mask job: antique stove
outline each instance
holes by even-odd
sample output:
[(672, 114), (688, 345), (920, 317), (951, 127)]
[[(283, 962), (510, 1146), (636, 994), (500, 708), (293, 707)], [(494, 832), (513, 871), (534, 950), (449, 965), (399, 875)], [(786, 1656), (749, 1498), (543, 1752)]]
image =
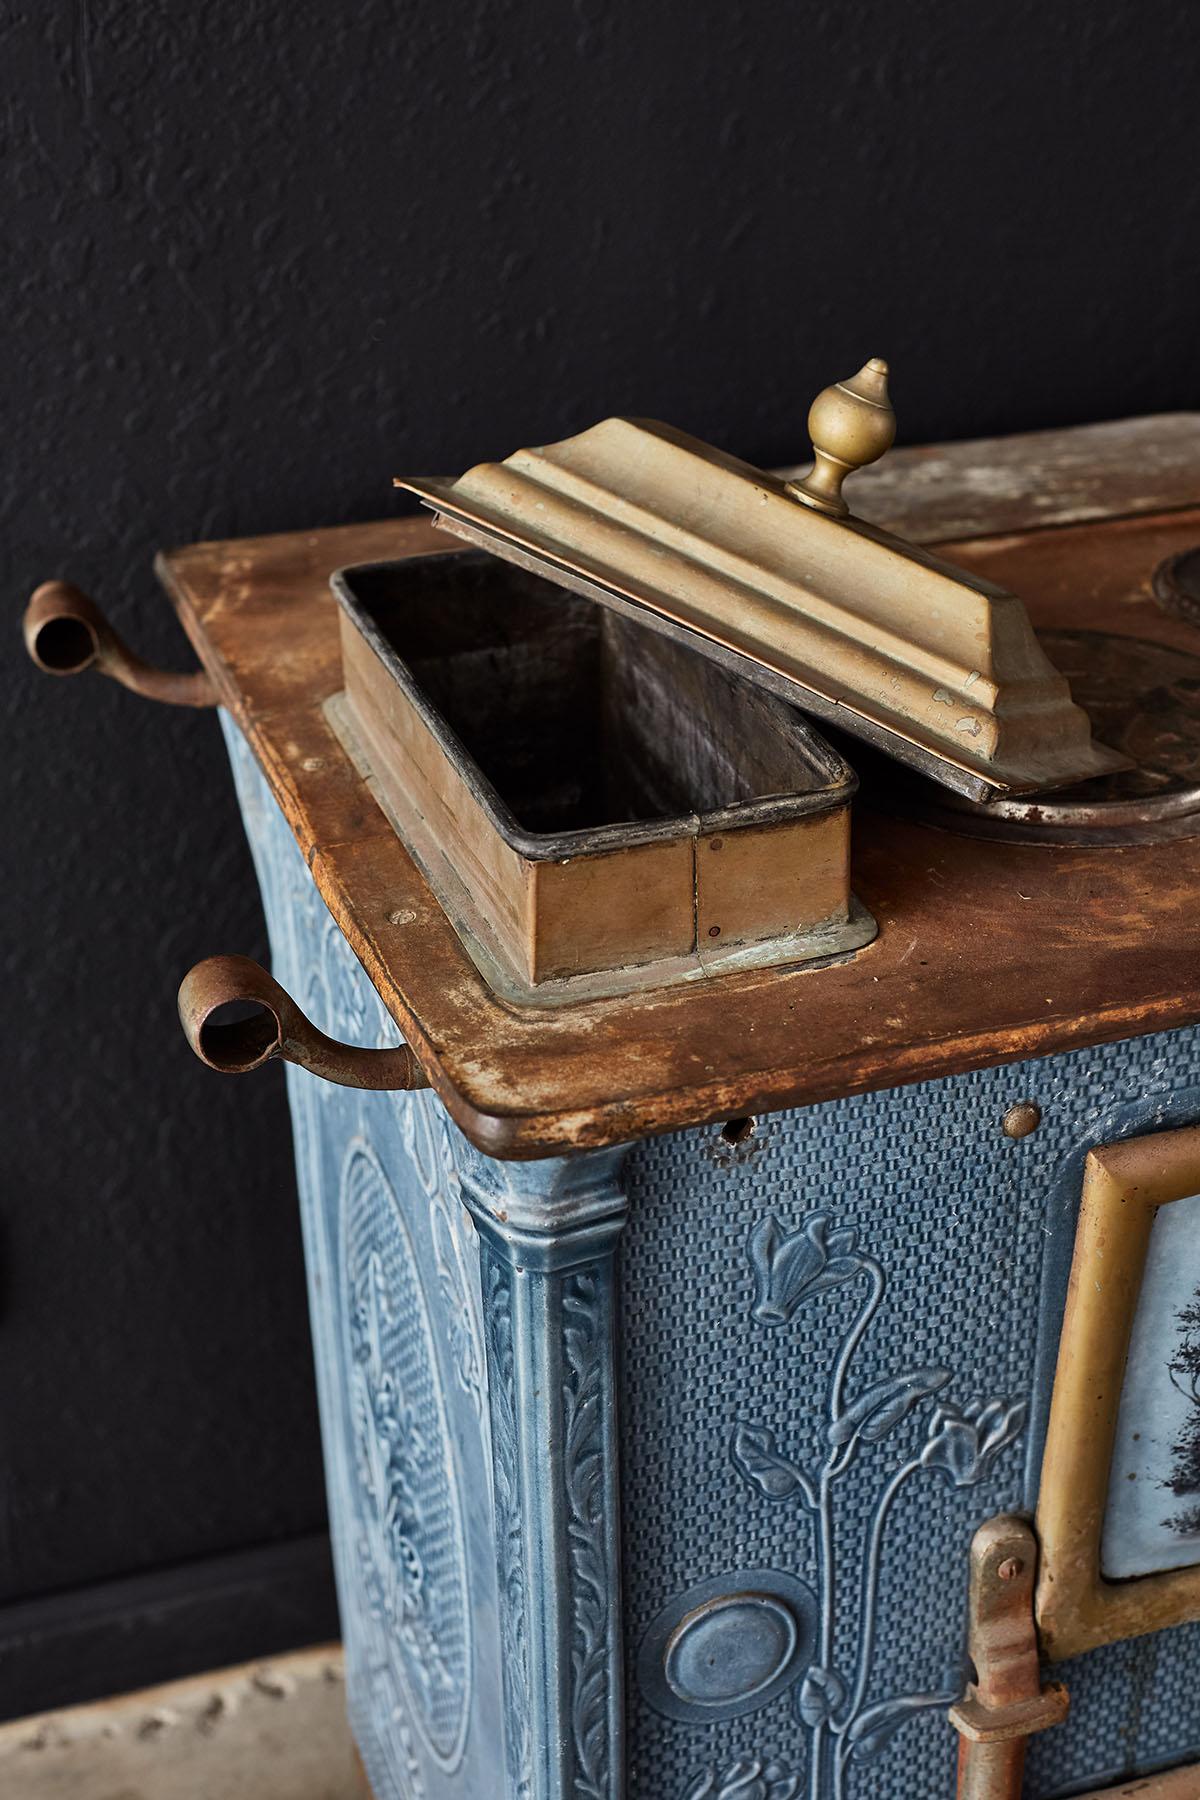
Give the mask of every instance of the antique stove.
[(753, 469), (665, 427), (618, 420), (450, 481), (408, 481), (436, 516), (175, 550), (158, 567), (204, 666), (190, 677), (147, 670), (79, 591), (53, 582), (30, 602), (27, 642), (51, 673), (95, 666), (147, 695), (218, 705), (271, 929), (273, 975), (236, 956), (201, 964), (182, 984), (181, 1017), (199, 1056), (231, 1073), (287, 1059), (352, 1723), (375, 1800), (913, 1800), (960, 1795), (1200, 1794), (1200, 645), (1200, 420), (1183, 416), (905, 452), (841, 485), (892, 442), (885, 367), (874, 361), (813, 406), (814, 470), (790, 479)]

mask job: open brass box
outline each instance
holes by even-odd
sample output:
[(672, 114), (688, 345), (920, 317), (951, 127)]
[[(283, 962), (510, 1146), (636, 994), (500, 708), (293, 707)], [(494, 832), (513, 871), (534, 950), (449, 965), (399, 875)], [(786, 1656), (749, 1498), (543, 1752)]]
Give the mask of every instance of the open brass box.
[(849, 813), (856, 775), (803, 713), (862, 738), (971, 805), (1092, 780), (1126, 766), (1125, 757), (1093, 741), (1089, 720), (1044, 652), (1017, 597), (849, 516), (839, 490), (846, 472), (886, 450), (895, 427), (881, 363), (819, 396), (810, 419), (818, 461), (807, 482), (787, 483), (661, 425), (612, 418), (576, 438), (476, 468), (457, 481), (404, 480), (473, 551), (340, 571), (333, 583), (341, 605), (345, 696), (331, 703), (331, 719), (493, 989), (513, 1001), (549, 1003), (709, 977), (723, 969), (819, 961), (864, 947), (876, 927), (850, 890)]
[(517, 999), (635, 984), (704, 974), (720, 967), (833, 955), (859, 947), (874, 935), (874, 923), (849, 894), (849, 813), (856, 780), (846, 763), (787, 705), (644, 628), (491, 557), (469, 552), (343, 571), (334, 580), (342, 606), (343, 661), (353, 714), (346, 737), (358, 736), (383, 803), (493, 987)]

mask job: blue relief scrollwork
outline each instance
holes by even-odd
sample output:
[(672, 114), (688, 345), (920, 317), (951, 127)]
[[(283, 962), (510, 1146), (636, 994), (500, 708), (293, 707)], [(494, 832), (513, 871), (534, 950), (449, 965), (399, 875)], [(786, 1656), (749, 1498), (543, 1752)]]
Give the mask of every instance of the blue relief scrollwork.
[[(956, 1699), (957, 1689), (872, 1696), (882, 1567), (888, 1520), (905, 1485), (926, 1473), (937, 1473), (959, 1489), (985, 1481), (1000, 1455), (1021, 1436), (1028, 1410), (1024, 1401), (996, 1397), (957, 1403), (945, 1397), (952, 1373), (936, 1365), (897, 1369), (851, 1392), (855, 1358), (884, 1300), (887, 1283), (882, 1265), (858, 1244), (857, 1232), (816, 1210), (790, 1231), (772, 1215), (759, 1220), (748, 1234), (747, 1257), (753, 1281), (752, 1320), (769, 1331), (787, 1327), (803, 1309), (834, 1289), (855, 1287), (861, 1295), (838, 1342), (826, 1385), (821, 1451), (816, 1459), (795, 1454), (769, 1425), (746, 1419), (735, 1422), (728, 1445), (733, 1466), (745, 1484), (770, 1503), (795, 1505), (811, 1521), (819, 1595), (819, 1630), (813, 1660), (793, 1686), (793, 1714), (807, 1734), (810, 1800), (844, 1800), (853, 1768), (882, 1753), (910, 1718)], [(924, 1415), (924, 1425), (906, 1453), (882, 1478), (849, 1574), (857, 1605), (853, 1667), (837, 1668), (838, 1606), (848, 1551), (840, 1537), (836, 1490), (849, 1473), (909, 1420)], [(800, 1775), (781, 1760), (745, 1758), (722, 1773), (715, 1768), (698, 1775), (683, 1800), (789, 1800), (800, 1791)]]
[(418, 1093), (392, 1097), (405, 1152), (428, 1203), (433, 1258), (443, 1305), (443, 1324), (457, 1380), (478, 1418), (482, 1416), (484, 1401), (484, 1358), (478, 1305), (480, 1245), (462, 1196), (456, 1172), (453, 1144), (440, 1105), (430, 1093)]
[(469, 1399), (477, 1418), (482, 1417), (485, 1401), (484, 1355), (479, 1307), (479, 1243), (454, 1173), (453, 1151), (444, 1115), (431, 1096), (419, 1096), (421, 1110), (434, 1145), (435, 1180), (429, 1192), (433, 1249), (450, 1348), (459, 1385)]
[(746, 1249), (755, 1286), (752, 1318), (770, 1330), (790, 1323), (800, 1309), (831, 1288), (852, 1283), (862, 1288), (862, 1300), (840, 1342), (827, 1387), (825, 1449), (818, 1466), (806, 1468), (780, 1451), (770, 1430), (740, 1421), (731, 1437), (731, 1458), (743, 1480), (773, 1502), (797, 1500), (814, 1520), (821, 1606), (818, 1659), (795, 1689), (795, 1715), (810, 1732), (810, 1792), (814, 1800), (843, 1795), (850, 1764), (879, 1754), (908, 1719), (927, 1708), (950, 1704), (956, 1692), (912, 1693), (871, 1700), (869, 1695), (876, 1641), (881, 1562), (888, 1517), (903, 1486), (924, 1470), (940, 1470), (960, 1487), (983, 1479), (1002, 1450), (1017, 1439), (1026, 1418), (1025, 1402), (974, 1401), (961, 1408), (943, 1400), (930, 1410), (922, 1447), (899, 1464), (881, 1485), (860, 1557), (856, 1667), (844, 1674), (835, 1667), (838, 1544), (834, 1490), (858, 1459), (948, 1386), (952, 1372), (935, 1366), (896, 1371), (866, 1385), (851, 1399), (846, 1392), (856, 1354), (883, 1301), (887, 1281), (879, 1261), (859, 1248), (852, 1228), (832, 1228), (827, 1214), (814, 1211), (791, 1233), (770, 1215), (752, 1228)]
[(346, 1289), (346, 1363), (350, 1387), (348, 1415), (354, 1476), (351, 1492), (360, 1617), (371, 1683), (392, 1724), (386, 1739), (390, 1778), (400, 1793), (421, 1792), (420, 1765), (406, 1722), (410, 1720), (436, 1764), (450, 1773), (462, 1759), (470, 1708), (471, 1640), (461, 1509), (427, 1306), (413, 1245), (398, 1202), (369, 1143), (353, 1139), (343, 1168), (339, 1208)]
[(349, 1322), (352, 1356), (350, 1368), (356, 1431), (357, 1470), (360, 1490), (391, 1554), (377, 1563), (364, 1549), (363, 1559), (371, 1601), (389, 1628), (403, 1642), (429, 1704), (435, 1692), (452, 1691), (455, 1682), (436, 1637), (433, 1597), (427, 1586), (420, 1542), (424, 1525), (423, 1511), (416, 1489), (416, 1475), (426, 1451), (422, 1429), (394, 1374), (384, 1366), (383, 1335), (394, 1326), (380, 1257), (372, 1251), (351, 1299)]
[(489, 1359), (489, 1390), (493, 1459), (493, 1484), (500, 1609), (506, 1760), (510, 1800), (528, 1800), (532, 1790), (531, 1720), (526, 1609), (526, 1568), (522, 1522), (513, 1311), (513, 1272), (505, 1262), (484, 1250), (484, 1277)]
[(519, 1800), (618, 1800), (625, 1784), (614, 1359), (614, 1253), (627, 1208), (619, 1180), (625, 1148), (528, 1164), (497, 1162), (456, 1141), (461, 1189), (479, 1234), (493, 1477), (493, 1510), (499, 1586), (508, 1797)]
[(567, 1499), (571, 1597), (572, 1722), (576, 1757), (576, 1791), (581, 1800), (609, 1800), (609, 1683), (613, 1653), (606, 1540), (610, 1526), (606, 1506), (605, 1487), (603, 1310), (607, 1305), (596, 1273), (588, 1271), (567, 1278), (562, 1297), (564, 1365), (563, 1396), (564, 1450), (564, 1482)]
[[(609, 1269), (598, 1265), (535, 1275), (550, 1303), (539, 1315), (550, 1335), (523, 1339), (522, 1362), (535, 1356), (558, 1375), (549, 1385), (525, 1368), (523, 1384), (518, 1372), (513, 1266), (493, 1244), (485, 1243), (483, 1257), (496, 1528), (509, 1789), (515, 1800), (561, 1791), (534, 1768), (533, 1742), (536, 1717), (539, 1742), (556, 1742), (559, 1729), (574, 1800), (611, 1800), (623, 1773), (614, 1763), (614, 1719), (620, 1652), (614, 1576), (615, 1560), (612, 1457), (611, 1282)], [(570, 1657), (564, 1716), (559, 1727), (552, 1694), (533, 1673), (533, 1663), (553, 1662), (560, 1629)], [(541, 1588), (541, 1628), (553, 1639), (534, 1651), (529, 1604)], [(529, 1447), (534, 1441), (547, 1479), (531, 1473)], [(545, 1461), (546, 1441), (560, 1443), (562, 1453)]]
[(461, 1208), (454, 1208), (440, 1189), (431, 1198), (431, 1228), (437, 1276), (444, 1306), (446, 1328), (458, 1383), (468, 1397), (477, 1416), (481, 1416), (484, 1400), (481, 1344), (468, 1272), (467, 1255), (461, 1237)]
[(681, 1800), (799, 1800), (802, 1778), (786, 1761), (776, 1758), (763, 1759), (748, 1756), (739, 1758), (723, 1769), (715, 1766), (700, 1773), (687, 1787)]

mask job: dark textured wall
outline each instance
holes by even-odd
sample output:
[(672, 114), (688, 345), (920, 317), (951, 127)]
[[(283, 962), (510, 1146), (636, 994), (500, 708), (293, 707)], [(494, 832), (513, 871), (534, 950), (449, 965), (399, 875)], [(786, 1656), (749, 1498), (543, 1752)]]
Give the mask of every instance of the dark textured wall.
[[(1190, 0), (959, 0), (604, 4), (600, 1), (318, 5), (314, 0), (15, 0), (0, 20), (5, 435), (0, 450), (3, 586), (10, 617), (5, 746), (3, 1189), (0, 1204), (0, 1632), (50, 1594), (96, 1583), (118, 1613), (122, 1580), (195, 1563), (312, 1539), (323, 1507), (284, 1102), (278, 1079), (224, 1084), (192, 1063), (173, 1020), (173, 989), (191, 960), (215, 950), (264, 951), (256, 897), (212, 718), (158, 710), (99, 680), (52, 684), (21, 662), (15, 622), (33, 582), (60, 573), (88, 587), (147, 655), (183, 664), (188, 652), (149, 571), (157, 544), (380, 514), (397, 468), (447, 470), (629, 410), (660, 416), (757, 460), (798, 456), (811, 393), (876, 352), (890, 357), (903, 438), (965, 435), (1200, 405), (1196, 286), (1200, 204), (1194, 118), (1200, 32)], [(260, 1648), (244, 1604), (213, 1616), (210, 1580), (206, 1632), (176, 1643), (172, 1665)], [(275, 1635), (321, 1630), (328, 1611), (320, 1574)]]

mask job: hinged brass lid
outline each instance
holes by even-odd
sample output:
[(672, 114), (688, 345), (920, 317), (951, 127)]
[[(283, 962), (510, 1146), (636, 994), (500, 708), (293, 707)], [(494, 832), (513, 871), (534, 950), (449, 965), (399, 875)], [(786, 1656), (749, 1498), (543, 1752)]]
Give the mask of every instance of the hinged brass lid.
[(876, 359), (851, 380), (824, 391), (809, 413), (817, 463), (805, 481), (790, 484), (658, 422), (613, 418), (558, 444), (517, 451), (500, 463), (482, 463), (459, 478), (400, 478), (395, 484), (419, 494), (446, 530), (693, 644), (807, 710), (864, 738), (953, 789), (977, 799), (1051, 789), (1126, 767), (1126, 759), (1092, 740), (1090, 722), (1039, 645), (1020, 598), (847, 514), (840, 489), (847, 473), (884, 453), (895, 431), (883, 364)]

